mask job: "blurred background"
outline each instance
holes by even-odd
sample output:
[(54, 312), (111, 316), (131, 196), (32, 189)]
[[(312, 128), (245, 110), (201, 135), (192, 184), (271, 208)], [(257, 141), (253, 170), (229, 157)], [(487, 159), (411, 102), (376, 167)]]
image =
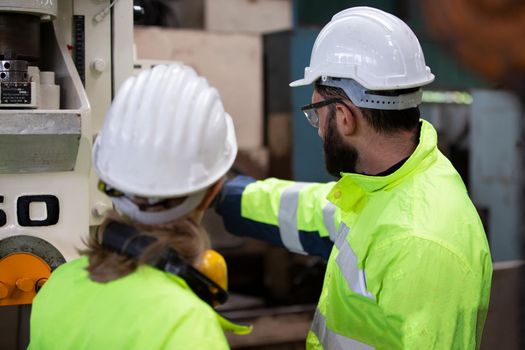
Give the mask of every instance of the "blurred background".
[[(219, 89), (227, 110), (234, 118), (241, 150), (237, 164), (244, 172), (257, 178), (272, 176), (303, 181), (333, 181), (325, 171), (321, 143), (316, 131), (306, 122), (300, 110), (301, 105), (309, 103), (312, 90), (308, 87), (290, 89), (287, 83), (302, 76), (304, 67), (308, 66), (312, 46), (319, 31), (337, 11), (354, 6), (373, 6), (394, 14), (409, 24), (419, 39), (428, 65), (437, 79), (425, 89), (421, 115), (435, 125), (439, 135), (439, 147), (459, 171), (479, 212), (489, 239), (495, 267), (490, 309), (482, 349), (523, 349), (523, 266), (523, 172), (525, 72), (525, 46), (521, 39), (525, 33), (525, 2), (509, 0), (375, 1), (311, 0), (241, 0), (159, 1), (135, 1), (144, 8), (146, 13), (139, 25), (135, 25), (135, 42), (138, 61), (152, 59), (179, 60), (193, 66)], [(221, 219), (209, 217), (209, 231), (217, 248), (225, 255), (229, 265), (231, 291), (241, 295), (224, 308), (234, 317), (246, 317), (257, 325), (252, 336), (231, 338), (233, 347), (275, 349), (303, 348), (303, 340), (321, 287), (325, 264), (321, 259), (300, 256), (255, 241), (233, 237), (217, 229)]]
[[(523, 302), (524, 195), (524, 162), (525, 43), (525, 2), (518, 0), (378, 0), (374, 1), (314, 0), (134, 0), (133, 62), (135, 73), (160, 63), (180, 61), (191, 66), (219, 90), (226, 109), (234, 119), (239, 146), (236, 170), (259, 179), (269, 177), (318, 182), (333, 181), (324, 169), (322, 145), (316, 131), (306, 121), (299, 108), (310, 102), (311, 87), (289, 88), (288, 83), (302, 76), (317, 34), (336, 12), (352, 6), (372, 6), (394, 14), (407, 23), (416, 33), (436, 80), (425, 88), (421, 109), (423, 118), (433, 123), (439, 133), (439, 147), (459, 171), (480, 214), (489, 240), (495, 268), (489, 314), (485, 329), (482, 349), (524, 349)], [(250, 336), (228, 336), (233, 349), (304, 349), (304, 341), (322, 285), (325, 263), (322, 259), (298, 255), (246, 238), (235, 237), (225, 232), (220, 218), (209, 210), (206, 226), (215, 248), (225, 256), (229, 269), (230, 301), (219, 309), (229, 318), (254, 324), (255, 330)], [(13, 334), (20, 340), (28, 330), (22, 322), (24, 311), (17, 307), (4, 307), (4, 318), (0, 317), (0, 334)], [(8, 343), (7, 336), (0, 348), (24, 347), (22, 341)]]

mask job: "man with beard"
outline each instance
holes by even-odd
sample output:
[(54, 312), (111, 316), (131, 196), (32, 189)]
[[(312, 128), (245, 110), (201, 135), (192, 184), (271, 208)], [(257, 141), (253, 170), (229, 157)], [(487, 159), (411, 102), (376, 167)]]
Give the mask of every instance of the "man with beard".
[(335, 184), (299, 183), (274, 179), (259, 181), (246, 177), (238, 177), (226, 182), (216, 207), (230, 232), (265, 240), (301, 254), (319, 255), (328, 260), (323, 288), (307, 341), (307, 349), (479, 349), (489, 299), (492, 270), (491, 258), (486, 236), (477, 213), (468, 196), (462, 180), (451, 164), (438, 150), (436, 130), (420, 117), (418, 106), (421, 102), (421, 87), (433, 81), (434, 77), (426, 65), (418, 40), (406, 24), (388, 13), (368, 7), (355, 7), (336, 14), (320, 33), (313, 47), (310, 64), (303, 79), (293, 82), (290, 86), (315, 85), (311, 103), (302, 108), (310, 123), (317, 128), (323, 143), (327, 170), (339, 179)]

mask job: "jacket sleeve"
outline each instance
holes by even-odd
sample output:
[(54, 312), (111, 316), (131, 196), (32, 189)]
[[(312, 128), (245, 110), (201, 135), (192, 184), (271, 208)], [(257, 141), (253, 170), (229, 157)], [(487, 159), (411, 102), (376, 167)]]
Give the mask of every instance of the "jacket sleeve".
[(275, 245), (282, 246), (295, 253), (315, 255), (328, 259), (340, 222), (340, 211), (325, 198), (332, 187), (334, 183), (303, 183), (271, 178), (263, 181), (256, 181), (252, 178), (244, 176), (239, 176), (226, 182), (222, 190), (216, 207), (218, 214), (222, 216), (226, 229), (235, 235), (246, 236), (265, 241)]

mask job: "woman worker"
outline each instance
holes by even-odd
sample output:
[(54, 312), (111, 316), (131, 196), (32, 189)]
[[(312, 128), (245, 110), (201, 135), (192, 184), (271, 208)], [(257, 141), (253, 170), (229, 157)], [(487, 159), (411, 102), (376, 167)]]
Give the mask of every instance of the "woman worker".
[[(235, 325), (218, 315), (211, 307), (225, 300), (225, 279), (213, 281), (197, 269), (210, 271), (209, 260), (225, 267), (222, 259), (209, 258), (209, 241), (200, 224), (203, 213), (220, 189), (223, 177), (235, 159), (237, 148), (232, 118), (224, 111), (218, 92), (192, 69), (181, 64), (158, 66), (128, 79), (119, 91), (107, 115), (103, 128), (94, 145), (93, 154), (94, 167), (100, 179), (99, 188), (109, 195), (116, 210), (109, 215), (96, 234), (90, 238), (80, 258), (66, 263), (55, 270), (33, 302), (29, 349), (228, 349), (223, 329), (244, 333), (250, 332), (248, 327)], [(225, 278), (225, 269), (218, 268), (218, 274)]]

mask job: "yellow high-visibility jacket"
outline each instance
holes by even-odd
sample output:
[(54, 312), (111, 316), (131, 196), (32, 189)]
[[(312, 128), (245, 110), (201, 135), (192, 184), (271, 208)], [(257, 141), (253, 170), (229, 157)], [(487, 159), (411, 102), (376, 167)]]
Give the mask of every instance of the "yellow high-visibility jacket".
[(250, 236), (281, 245), (296, 253), (321, 255), (328, 260), (323, 288), (307, 342), (307, 349), (426, 349), (475, 349), (479, 347), (489, 302), (492, 271), (491, 257), (485, 233), (476, 210), (470, 200), (462, 180), (449, 161), (437, 150), (437, 133), (428, 122), (422, 121), (419, 144), (414, 152), (399, 169), (387, 176), (368, 176), (357, 174), (344, 174), (338, 182), (325, 184), (301, 183), (272, 179), (258, 181), (245, 177), (238, 177), (228, 182), (223, 189), (217, 210), (223, 217), (227, 229), (233, 233)]
[(34, 299), (30, 324), (30, 350), (42, 350), (72, 349), (79, 350), (124, 349), (128, 350), (161, 349), (230, 349), (222, 328), (245, 333), (248, 329), (233, 324), (220, 316), (209, 306), (192, 292), (182, 278), (149, 266), (140, 266), (137, 270), (126, 276), (107, 283), (99, 283), (91, 280), (86, 270), (88, 258), (82, 257), (58, 267)]

